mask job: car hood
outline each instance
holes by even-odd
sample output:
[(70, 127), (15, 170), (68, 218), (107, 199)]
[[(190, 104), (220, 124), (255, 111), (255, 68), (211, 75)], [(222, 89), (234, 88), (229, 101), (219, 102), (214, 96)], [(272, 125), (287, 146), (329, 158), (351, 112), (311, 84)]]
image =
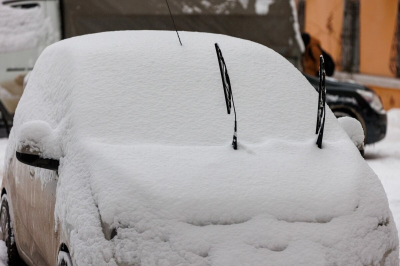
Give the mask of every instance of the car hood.
[[(230, 145), (214, 147), (179, 147), (152, 145), (135, 145), (129, 146), (94, 143), (87, 146), (87, 165), (97, 165), (89, 170), (92, 194), (102, 222), (116, 229), (117, 234), (112, 240), (115, 260), (123, 265), (160, 265), (161, 260), (168, 265), (265, 265), (266, 260), (272, 265), (315, 265), (315, 261), (326, 263), (340, 259), (347, 261), (359, 260), (356, 252), (365, 252), (367, 242), (375, 260), (381, 260), (384, 253), (395, 249), (389, 244), (383, 247), (395, 229), (388, 221), (392, 222), (386, 199), (381, 185), (348, 139), (341, 142), (326, 143), (324, 149), (319, 150), (312, 139), (304, 143), (270, 140), (258, 145), (247, 145), (240, 143), (239, 150), (235, 151)], [(384, 224), (381, 231), (378, 224)], [(350, 159), (355, 163), (347, 164)]]
[[(96, 166), (91, 171), (93, 192), (96, 198), (103, 220), (109, 223), (122, 212), (153, 212), (157, 209), (157, 217), (178, 220), (199, 225), (222, 224), (247, 220), (260, 213), (268, 213), (278, 218), (289, 222), (304, 221), (308, 222), (329, 221), (334, 217), (351, 213), (358, 204), (357, 188), (362, 180), (358, 167), (351, 165), (343, 167), (345, 160), (336, 159), (327, 167), (323, 162), (323, 157), (329, 157), (329, 149), (319, 151), (312, 140), (306, 144), (275, 141), (268, 142), (261, 145), (243, 145), (236, 151), (229, 145), (217, 147), (182, 147), (147, 145), (131, 146), (95, 144), (91, 146), (93, 159), (98, 163), (88, 163)], [(314, 150), (315, 157), (309, 157), (310, 150)], [(119, 156), (110, 158), (110, 154)]]

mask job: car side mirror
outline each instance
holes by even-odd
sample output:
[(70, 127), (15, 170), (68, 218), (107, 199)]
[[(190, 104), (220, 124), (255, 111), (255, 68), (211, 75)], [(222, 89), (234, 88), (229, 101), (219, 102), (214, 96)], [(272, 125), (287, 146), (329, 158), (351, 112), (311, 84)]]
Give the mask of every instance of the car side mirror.
[(364, 157), (364, 148), (365, 134), (363, 128), (361, 124), (357, 119), (350, 117), (342, 117), (338, 118), (339, 123), (343, 129), (347, 134), (354, 144), (358, 149), (359, 150), (361, 155)]
[(37, 155), (19, 152), (17, 150), (16, 154), (16, 158), (22, 163), (32, 166), (46, 169), (51, 170), (57, 171), (59, 166), (59, 160), (45, 158), (41, 158), (40, 155)]
[(30, 121), (21, 126), (18, 136), (18, 142), (17, 146), (16, 157), (20, 162), (31, 166), (52, 170), (58, 170), (61, 153), (59, 142), (54, 131), (49, 124), (43, 121)]

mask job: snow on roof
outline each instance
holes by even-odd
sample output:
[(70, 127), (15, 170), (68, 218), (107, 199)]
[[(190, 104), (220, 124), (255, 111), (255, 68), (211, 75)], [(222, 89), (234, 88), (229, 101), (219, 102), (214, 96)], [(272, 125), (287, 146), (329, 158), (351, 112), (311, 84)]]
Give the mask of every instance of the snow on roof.
[[(278, 54), (262, 45), (222, 35), (180, 32), (183, 46), (179, 45), (175, 32), (126, 31), (97, 34), (68, 39), (48, 47), (37, 61), (17, 110), (10, 139), (9, 156), (14, 153), (15, 143), (23, 124), (29, 121), (42, 120), (50, 124), (59, 140), (62, 152), (55, 214), (64, 228), (71, 228), (70, 247), (78, 265), (115, 265), (115, 262), (145, 265), (266, 265), (373, 264), (387, 254), (386, 262), (397, 262), (398, 241), (392, 216), (380, 181), (360, 156), (358, 151), (327, 107), (323, 150), (317, 148), (315, 130), (317, 103), (317, 93), (300, 72)], [(214, 42), (219, 44), (229, 71), (238, 118), (239, 149), (235, 152), (231, 146), (233, 130), (233, 115), (227, 116)], [(117, 228), (117, 235), (109, 242), (104, 236), (102, 227)], [(40, 172), (43, 183), (50, 178), (47, 170)]]
[(53, 28), (49, 17), (46, 18), (42, 7), (37, 7), (29, 9), (23, 9), (6, 6), (2, 3), (0, 3), (0, 52), (3, 53), (25, 50), (38, 47), (42, 45), (42, 49), (46, 46), (58, 40), (59, 37)]
[[(182, 48), (173, 32), (155, 33), (144, 32), (130, 33), (119, 32), (94, 35), (84, 38), (72, 38), (50, 47), (46, 51), (47, 55), (36, 64), (36, 79), (42, 79), (46, 87), (54, 87), (53, 83), (56, 75), (72, 81), (59, 88), (61, 95), (68, 94), (75, 122), (80, 124), (79, 130), (83, 135), (103, 139), (107, 142), (162, 143), (172, 145), (217, 145), (230, 142), (233, 131), (233, 116), (227, 116), (218, 63), (214, 43), (218, 41), (226, 62), (231, 81), (238, 116), (239, 140), (249, 143), (263, 142), (267, 138), (274, 138), (303, 141), (314, 137), (315, 111), (315, 91), (299, 71), (281, 56), (268, 48), (248, 41), (241, 41), (221, 35), (201, 35), (182, 32)], [(334, 123), (327, 123), (328, 129), (326, 139), (336, 138), (335, 134), (330, 134), (330, 130), (339, 131), (339, 127)], [(53, 114), (56, 120), (62, 119), (64, 112)], [(92, 129), (102, 127), (101, 131)], [(105, 124), (102, 119), (108, 119)], [(286, 121), (279, 123), (274, 121)]]

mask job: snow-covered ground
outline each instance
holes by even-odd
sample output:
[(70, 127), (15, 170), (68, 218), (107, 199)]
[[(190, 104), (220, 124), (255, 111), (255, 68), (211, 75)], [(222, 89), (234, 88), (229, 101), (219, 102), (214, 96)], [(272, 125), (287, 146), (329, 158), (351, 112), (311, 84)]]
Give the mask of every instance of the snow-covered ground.
[(382, 141), (374, 145), (370, 145), (366, 147), (366, 152), (365, 156), (370, 166), (379, 177), (384, 187), (388, 197), (390, 206), (399, 232), (400, 232), (400, 157), (400, 109), (393, 109), (388, 112), (388, 130), (386, 138)]

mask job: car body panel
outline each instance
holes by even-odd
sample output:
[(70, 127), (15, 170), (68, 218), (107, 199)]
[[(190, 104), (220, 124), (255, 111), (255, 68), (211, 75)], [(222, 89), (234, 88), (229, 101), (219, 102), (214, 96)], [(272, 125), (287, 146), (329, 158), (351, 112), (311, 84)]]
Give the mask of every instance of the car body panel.
[(56, 231), (54, 215), (55, 197), (58, 175), (53, 171), (54, 179), (43, 186), (40, 180), (37, 176), (40, 172), (45, 170), (22, 164), (14, 156), (4, 179), (2, 185), (7, 195), (11, 198), (14, 228), (14, 232), (20, 256), (30, 265), (56, 265), (58, 250), (60, 243), (60, 230)]

